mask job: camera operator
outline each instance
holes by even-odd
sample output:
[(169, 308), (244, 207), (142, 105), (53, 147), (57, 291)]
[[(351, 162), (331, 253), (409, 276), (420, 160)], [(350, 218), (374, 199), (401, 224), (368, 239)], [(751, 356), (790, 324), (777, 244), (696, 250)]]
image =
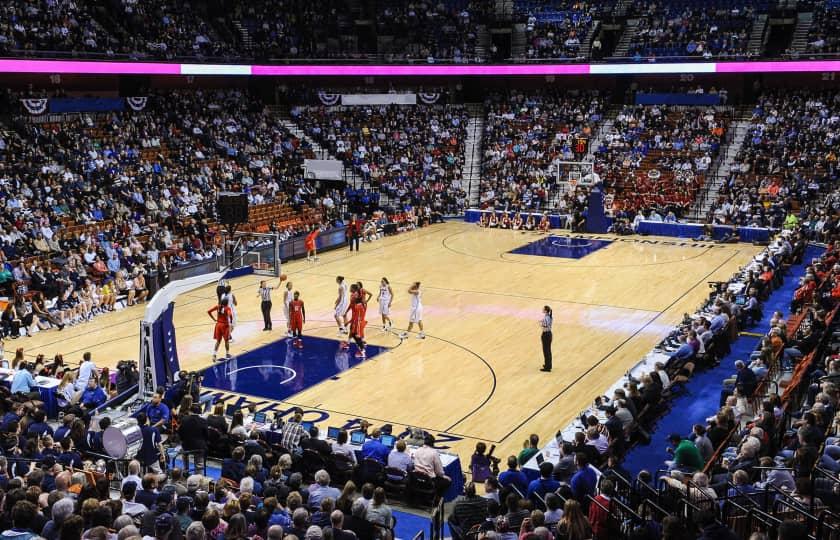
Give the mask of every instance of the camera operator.
[(136, 362), (129, 360), (121, 360), (117, 365), (116, 387), (118, 394), (121, 394), (139, 382), (139, 373)]
[(201, 397), (201, 382), (203, 378), (201, 374), (197, 372), (189, 372), (182, 370), (177, 375), (176, 381), (165, 391), (164, 402), (172, 408), (177, 408), (180, 404), (184, 396), (189, 395), (193, 398), (193, 403), (203, 405), (204, 412), (209, 412), (214, 400), (213, 394)]

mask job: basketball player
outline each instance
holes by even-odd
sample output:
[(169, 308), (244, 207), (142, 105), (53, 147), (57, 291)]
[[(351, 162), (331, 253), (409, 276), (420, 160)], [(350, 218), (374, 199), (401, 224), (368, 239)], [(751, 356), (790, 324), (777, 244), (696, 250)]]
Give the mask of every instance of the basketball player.
[(399, 337), (404, 338), (408, 337), (408, 332), (411, 332), (415, 323), (418, 325), (419, 331), (417, 336), (420, 340), (425, 338), (424, 330), (422, 320), (422, 313), (423, 309), (421, 297), (420, 282), (415, 282), (408, 291), (411, 296), (411, 305), (409, 319), (409, 323), (407, 331), (401, 333)]
[(293, 300), (293, 286), (292, 282), (287, 282), (286, 287), (284, 291), (283, 300), (284, 314), (286, 319), (287, 331), (287, 336), (291, 337), (292, 333), (290, 323), (290, 304)]
[(339, 334), (343, 334), (347, 333), (345, 315), (349, 307), (350, 303), (348, 288), (343, 276), (336, 276), (336, 282), (338, 285), (338, 295), (334, 305), (335, 309), (334, 316), (338, 326)]
[(393, 298), (393, 292), (391, 287), (387, 278), (383, 277), (381, 280), (379, 294), (377, 298), (379, 305), (379, 312), (381, 316), (383, 325), (383, 330), (389, 330), (392, 325), (392, 322), (390, 318), (390, 310)]
[(223, 277), (218, 280), (217, 286), (216, 288), (217, 300), (220, 304), (222, 296), (229, 282)]
[(302, 328), (305, 321), (305, 311), (304, 302), (300, 299), (300, 295), (299, 291), (295, 291), (292, 300), (289, 305), (290, 318), (289, 319), (289, 326), (291, 337), (293, 337), (293, 346), (300, 348), (304, 346), (301, 338), (302, 334)]
[(358, 349), (354, 356), (357, 358), (365, 358), (366, 354), (365, 352), (364, 329), (366, 325), (365, 315), (366, 315), (366, 304), (361, 300), (362, 296), (359, 294), (351, 304), (349, 311), (351, 315), (350, 324), (350, 330), (349, 337), (355, 341)]
[[(372, 293), (364, 289), (362, 282), (356, 282), (357, 287), (356, 294), (359, 299), (363, 302), (366, 308), (369, 301), (372, 297)], [(352, 297), (351, 302), (352, 304)]]
[(232, 333), (234, 329), (237, 322), (237, 312), (236, 307), (238, 303), (235, 296), (232, 292), (232, 288), (229, 284), (225, 287), (225, 291), (221, 298), (222, 300), (227, 299), (227, 304), (231, 311), (232, 315), (230, 323), (230, 335), (231, 333), (230, 341), (233, 341)]
[(233, 315), (226, 298), (222, 298), (219, 304), (206, 312), (215, 323), (214, 334), (215, 344), (212, 359), (216, 360), (220, 342), (224, 340), (226, 355), (227, 360), (231, 358), (229, 350), (230, 334), (231, 323)]
[(320, 228), (316, 226), (305, 238), (305, 248), (307, 252), (307, 261), (318, 261), (316, 244), (317, 238), (320, 233)]

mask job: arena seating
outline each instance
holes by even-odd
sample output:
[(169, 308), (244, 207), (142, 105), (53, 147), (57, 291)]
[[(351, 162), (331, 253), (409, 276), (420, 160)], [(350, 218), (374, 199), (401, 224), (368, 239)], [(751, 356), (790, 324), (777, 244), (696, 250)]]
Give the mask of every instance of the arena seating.
[(590, 6), (585, 3), (562, 1), (542, 2), (521, 1), (516, 3), (515, 7), (522, 16), (526, 17), (528, 43), (527, 58), (576, 58), (580, 56), (581, 44), (588, 39), (593, 22), (600, 14), (608, 12), (613, 4), (609, 2), (601, 3), (597, 6)]
[(398, 202), (419, 205), (431, 204), (448, 213), (458, 212), (464, 208), (466, 194), (461, 183), (468, 116), (463, 106), (438, 105), (390, 106), (330, 107), (297, 107), (291, 112), (305, 132), (356, 172), (361, 178)]
[(669, 3), (633, 4), (639, 19), (638, 29), (630, 42), (629, 55), (647, 57), (682, 57), (699, 56), (708, 57), (731, 56), (742, 56), (746, 54), (749, 37), (756, 11), (750, 3), (734, 8), (728, 3), (722, 2), (717, 5), (702, 2), (667, 2)]
[(574, 160), (573, 141), (578, 136), (589, 138), (595, 134), (602, 119), (607, 97), (596, 93), (547, 91), (542, 93), (515, 93), (491, 96), (485, 102), (486, 113), (480, 199), (482, 208), (540, 210), (547, 207), (548, 193), (545, 182), (553, 182), (551, 162), (556, 158)]
[(704, 182), (705, 174), (717, 156), (724, 139), (729, 122), (728, 114), (714, 109), (655, 106), (628, 106), (619, 112), (613, 124), (614, 131), (606, 135), (595, 155), (596, 171), (600, 174), (609, 194), (613, 195), (613, 209), (616, 214), (655, 208), (664, 213), (671, 212), (678, 216), (683, 216), (694, 201), (697, 192)]
[[(148, 288), (142, 275), (155, 270), (161, 286), (173, 267), (218, 256), (219, 240), (213, 218), (216, 190), (245, 189), (254, 208), (252, 222), (243, 229), (258, 231), (275, 230), (285, 238), (304, 234), (323, 219), (324, 210), (314, 191), (302, 184), (301, 160), (312, 153), (288, 132), (254, 99), (238, 90), (207, 92), (172, 92), (161, 98), (151, 97), (144, 111), (42, 117), (19, 114), (6, 132), (6, 159), (2, 173), (3, 184), (18, 186), (3, 201), (5, 212), (0, 228), (2, 259), (11, 275), (2, 285), (29, 332), (84, 320), (101, 311), (146, 298), (138, 290)], [(46, 316), (32, 316), (31, 295), (44, 294)], [(20, 329), (5, 325), (3, 335), (20, 336)], [(71, 264), (71, 272), (61, 268)]]
[(781, 227), (791, 210), (797, 211), (810, 222), (806, 230), (810, 237), (819, 238), (824, 237), (823, 226), (827, 219), (812, 207), (826, 191), (832, 180), (832, 171), (838, 157), (834, 148), (836, 116), (840, 104), (837, 92), (786, 92), (767, 92), (759, 100), (752, 113), (751, 126), (740, 152), (730, 170), (728, 183), (721, 187), (718, 200), (711, 209), (710, 216), (717, 222)]
[(835, 2), (830, 1), (818, 7), (814, 12), (814, 18), (807, 39), (807, 53), (826, 54), (837, 53), (840, 49), (840, 39), (837, 38), (840, 33), (840, 6)]
[[(333, 61), (448, 62), (525, 61), (539, 59), (580, 59), (597, 20), (618, 23), (628, 34), (626, 56), (653, 61), (669, 58), (751, 58), (747, 48), (756, 17), (772, 13), (780, 7), (766, 0), (749, 0), (733, 8), (731, 2), (684, 0), (665, 2), (633, 2), (618, 10), (615, 0), (594, 4), (569, 0), (495, 2), (484, 0), (444, 0), (440, 2), (375, 2), (350, 7), (334, 0), (315, 3), (298, 0), (259, 0), (245, 4), (234, 0), (215, 0), (210, 3), (193, 2), (113, 0), (100, 4), (91, 0), (27, 2), (13, 0), (4, 4), (0, 27), (0, 49), (4, 54), (49, 57), (118, 57), (168, 59), (213, 59), (223, 61), (316, 59)], [(815, 14), (803, 52), (813, 54), (836, 54), (837, 1), (833, 0), (799, 1), (796, 10)], [(491, 37), (491, 30), (508, 31), (524, 27), (525, 49), (501, 59)]]

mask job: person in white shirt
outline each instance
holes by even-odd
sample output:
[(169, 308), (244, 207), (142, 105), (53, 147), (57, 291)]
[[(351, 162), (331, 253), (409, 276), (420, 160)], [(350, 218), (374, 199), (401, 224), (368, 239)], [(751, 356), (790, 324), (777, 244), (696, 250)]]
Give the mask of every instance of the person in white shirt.
[(88, 382), (91, 377), (97, 377), (98, 375), (97, 367), (93, 361), (90, 352), (85, 352), (83, 356), (83, 360), (79, 368), (79, 374), (76, 380), (75, 386), (77, 391), (83, 391), (87, 386)]
[(346, 430), (342, 430), (338, 433), (337, 440), (332, 445), (332, 450), (333, 454), (343, 455), (349, 458), (355, 466), (357, 460), (354, 449), (348, 442), (348, 434)]
[(451, 479), (445, 474), (439, 454), (437, 450), (433, 448), (436, 439), (431, 434), (427, 434), (424, 439), (424, 445), (416, 450), (413, 455), (414, 471), (423, 474), (432, 478), (436, 485), (439, 494), (443, 494), (451, 483)]
[(408, 333), (411, 332), (415, 323), (418, 325), (419, 331), (417, 337), (424, 340), (425, 336), (422, 318), (423, 308), (421, 299), (422, 293), (420, 289), (420, 282), (415, 282), (408, 291), (411, 296), (411, 305), (409, 319), (409, 323), (407, 331), (401, 333), (399, 337), (404, 338), (408, 337)]

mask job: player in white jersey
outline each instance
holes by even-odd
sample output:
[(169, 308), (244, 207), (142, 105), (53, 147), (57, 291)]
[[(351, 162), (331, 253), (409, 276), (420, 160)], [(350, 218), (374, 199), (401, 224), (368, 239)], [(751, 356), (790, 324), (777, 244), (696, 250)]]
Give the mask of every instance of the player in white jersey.
[(408, 329), (399, 336), (404, 339), (408, 336), (408, 332), (411, 332), (415, 323), (418, 325), (419, 331), (417, 336), (420, 340), (425, 338), (424, 330), (422, 320), (422, 315), (423, 309), (421, 297), (422, 293), (420, 289), (420, 282), (415, 282), (409, 289), (408, 291), (411, 296), (411, 304)]
[(287, 336), (290, 337), (292, 336), (290, 325), (290, 303), (293, 299), (293, 286), (292, 282), (287, 282), (285, 291), (284, 289), (283, 304), (284, 314), (286, 319), (287, 331)]
[(379, 312), (381, 316), (383, 325), (383, 330), (388, 330), (392, 326), (392, 322), (390, 318), (390, 310), (393, 299), (393, 292), (387, 278), (383, 277), (381, 281), (379, 293), (377, 300), (379, 304)]
[(336, 282), (338, 285), (338, 295), (335, 304), (335, 310), (334, 314), (339, 330), (339, 334), (343, 334), (348, 333), (346, 314), (349, 308), (350, 300), (348, 289), (343, 276), (336, 276)]
[(228, 284), (225, 288), (223, 293), (220, 298), (221, 299), (227, 298), (228, 302), (228, 306), (230, 307), (232, 314), (232, 318), (230, 324), (230, 341), (233, 341), (233, 337), (232, 334), (235, 328), (237, 321), (237, 312), (236, 307), (238, 303), (235, 296), (232, 292), (232, 287)]

